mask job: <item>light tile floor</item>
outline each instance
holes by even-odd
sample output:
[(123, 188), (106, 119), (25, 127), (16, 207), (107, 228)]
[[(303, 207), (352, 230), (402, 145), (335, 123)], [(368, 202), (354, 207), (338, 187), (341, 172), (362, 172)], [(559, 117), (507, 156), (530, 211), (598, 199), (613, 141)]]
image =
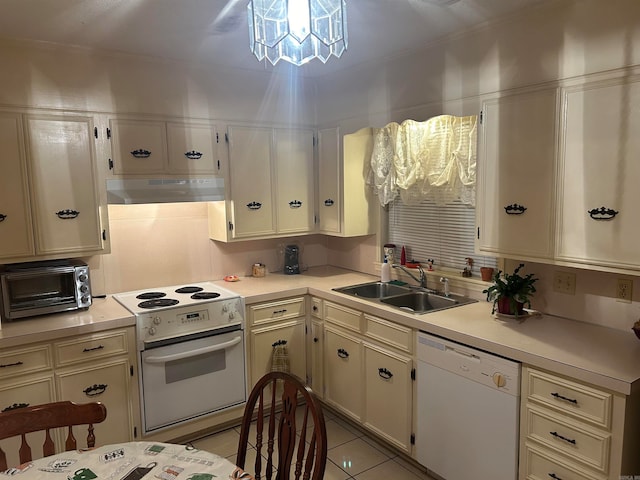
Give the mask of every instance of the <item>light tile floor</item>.
[[(372, 438), (331, 412), (324, 409), (328, 441), (328, 458), (324, 478), (326, 480), (434, 480), (434, 479), (393, 451), (383, 446)], [(236, 452), (238, 444), (240, 427), (239, 426), (190, 442), (197, 448), (209, 451), (225, 457), (235, 463)], [(254, 458), (248, 453), (247, 462), (253, 462)]]

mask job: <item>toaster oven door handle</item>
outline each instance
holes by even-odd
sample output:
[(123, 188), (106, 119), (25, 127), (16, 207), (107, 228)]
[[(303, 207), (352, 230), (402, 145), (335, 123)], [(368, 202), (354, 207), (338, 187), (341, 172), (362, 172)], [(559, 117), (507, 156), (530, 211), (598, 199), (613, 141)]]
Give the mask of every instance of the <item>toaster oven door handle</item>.
[(155, 364), (166, 363), (172, 361), (188, 358), (229, 348), (238, 344), (242, 341), (242, 337), (240, 336), (229, 341), (206, 347), (185, 352), (162, 356), (150, 356), (144, 359), (145, 363)]

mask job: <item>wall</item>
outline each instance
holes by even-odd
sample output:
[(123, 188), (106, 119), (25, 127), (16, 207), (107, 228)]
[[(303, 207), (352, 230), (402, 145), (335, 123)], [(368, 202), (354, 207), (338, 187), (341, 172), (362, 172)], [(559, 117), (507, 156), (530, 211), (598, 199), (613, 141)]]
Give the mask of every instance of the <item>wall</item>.
[[(366, 126), (382, 126), (391, 121), (400, 122), (407, 118), (422, 120), (444, 113), (463, 115), (478, 114), (482, 94), (640, 64), (640, 2), (633, 0), (616, 0), (612, 2), (589, 0), (562, 0), (548, 2), (527, 12), (506, 18), (499, 23), (484, 26), (470, 32), (447, 38), (404, 56), (368, 65), (318, 81), (318, 122), (320, 126), (338, 124), (344, 133), (350, 133)], [(635, 300), (632, 304), (618, 303), (614, 297), (617, 275), (600, 272), (529, 263), (526, 267), (540, 277), (533, 307), (545, 312), (620, 329), (627, 331), (640, 316), (640, 285), (635, 281)], [(353, 269), (367, 269), (366, 259), (379, 259), (379, 247), (369, 239), (330, 239), (329, 244), (329, 260)], [(576, 295), (568, 295), (552, 292), (552, 282), (554, 270), (576, 272)]]
[(111, 254), (93, 257), (87, 260), (92, 270), (92, 283), (95, 292), (113, 293), (167, 285), (174, 285), (218, 279), (231, 274), (245, 276), (251, 274), (251, 266), (255, 263), (265, 263), (268, 272), (282, 271), (281, 245), (294, 242), (301, 246), (302, 268), (327, 264), (327, 242), (325, 237), (317, 235), (294, 237), (283, 239), (248, 241), (226, 244), (209, 240), (208, 231), (207, 205), (203, 202), (189, 203), (134, 205), (109, 205)]

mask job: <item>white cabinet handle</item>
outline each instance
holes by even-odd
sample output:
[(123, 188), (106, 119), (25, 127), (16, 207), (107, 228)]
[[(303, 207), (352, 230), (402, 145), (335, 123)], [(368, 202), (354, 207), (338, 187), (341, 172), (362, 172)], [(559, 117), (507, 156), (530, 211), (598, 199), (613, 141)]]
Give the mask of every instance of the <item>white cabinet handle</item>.
[(152, 364), (165, 363), (172, 361), (183, 359), (225, 349), (236, 345), (242, 341), (242, 337), (237, 337), (232, 340), (219, 344), (185, 352), (162, 356), (152, 356), (145, 358), (143, 362)]

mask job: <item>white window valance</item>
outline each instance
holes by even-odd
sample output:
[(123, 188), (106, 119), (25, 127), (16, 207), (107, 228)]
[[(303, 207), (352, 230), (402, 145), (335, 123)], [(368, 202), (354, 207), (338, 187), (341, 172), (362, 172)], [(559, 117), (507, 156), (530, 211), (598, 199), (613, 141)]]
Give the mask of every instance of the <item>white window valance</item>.
[(387, 205), (399, 196), (405, 204), (415, 204), (425, 200), (431, 200), (440, 205), (457, 201), (470, 205), (475, 205), (477, 127), (477, 116), (458, 117), (447, 115), (442, 115), (423, 122), (407, 120), (401, 124), (391, 123), (382, 128), (374, 129), (374, 142), (368, 178), (368, 182), (377, 194), (381, 205)]

